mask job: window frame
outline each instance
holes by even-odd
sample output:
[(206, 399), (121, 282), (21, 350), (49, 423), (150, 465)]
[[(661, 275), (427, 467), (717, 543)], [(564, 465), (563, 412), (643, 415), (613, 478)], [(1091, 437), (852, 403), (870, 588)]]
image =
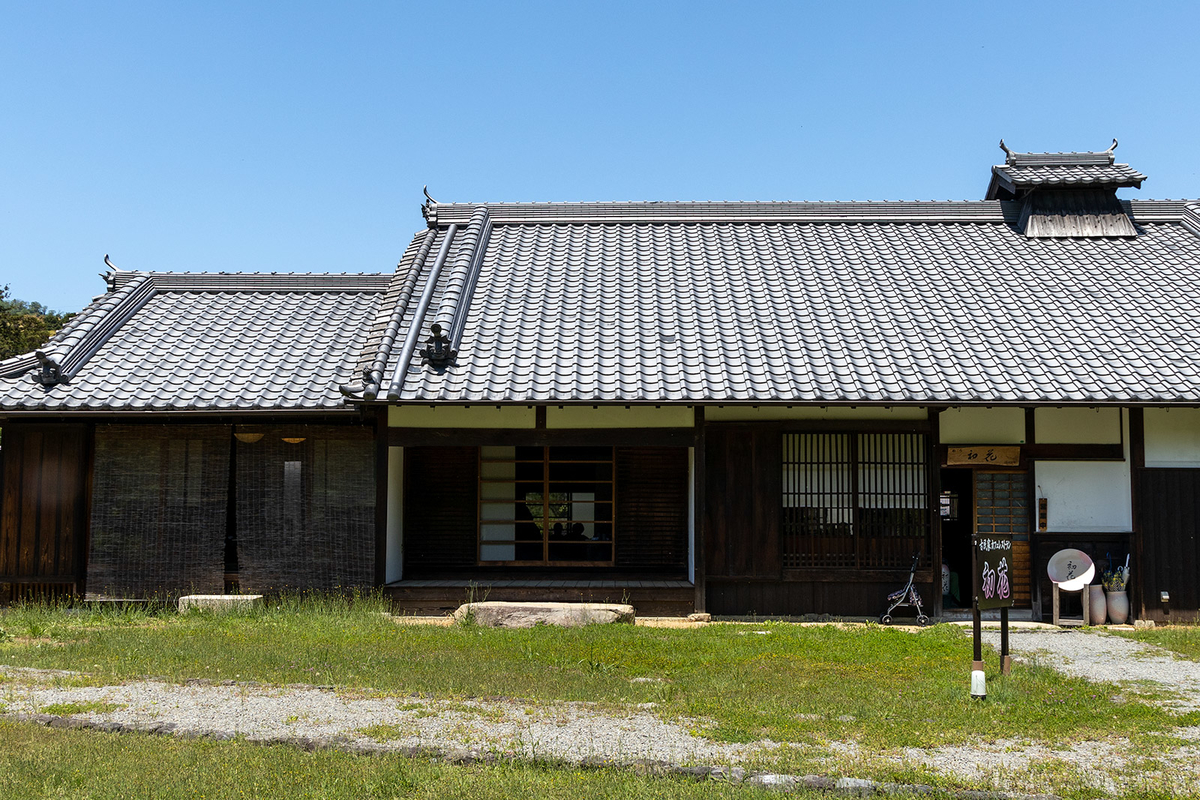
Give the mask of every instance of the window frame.
[[(921, 566), (932, 563), (936, 537), (932, 495), (936, 468), (929, 432), (838, 430), (816, 431), (786, 431), (782, 432), (780, 547), (784, 571), (908, 569), (914, 553), (900, 546), (905, 541), (920, 540)], [(802, 505), (803, 497), (833, 497), (834, 505)], [(904, 457), (880, 460), (880, 453), (899, 454)], [(878, 505), (884, 499), (900, 500), (899, 505)], [(825, 459), (804, 458), (805, 454), (823, 454)], [(896, 520), (920, 521), (912, 527)], [(903, 512), (889, 519), (888, 514), (870, 512)], [(817, 547), (833, 548), (819, 553)], [(916, 469), (915, 476), (904, 471)], [(803, 437), (816, 437), (807, 443)], [(890, 528), (898, 533), (883, 532)]]
[[(485, 477), (484, 463), (539, 463), (534, 459), (484, 459), (484, 447), (477, 447), (476, 565), (483, 567), (612, 567), (616, 564), (617, 541), (617, 457), (616, 446), (579, 445), (591, 449), (608, 451), (607, 459), (551, 459), (552, 445), (514, 445), (514, 451), (523, 447), (536, 447), (542, 451), (542, 476), (540, 480), (542, 500), (541, 534), (542, 560), (516, 559), (483, 559), (483, 546), (509, 545), (508, 540), (484, 540), (484, 524), (509, 524), (509, 520), (484, 519), (484, 506), (509, 503), (515, 506), (524, 502), (514, 497), (510, 500), (485, 497), (484, 485), (488, 483), (506, 484), (536, 483), (532, 480)], [(597, 542), (609, 545), (609, 558), (605, 560), (556, 560), (550, 558), (552, 545), (571, 545), (586, 546), (594, 542), (556, 542), (550, 539), (550, 524), (557, 519), (549, 511), (553, 505), (551, 484), (603, 484), (611, 486), (611, 500), (592, 500), (595, 505), (604, 504), (610, 507), (609, 520), (591, 520), (608, 526), (611, 532), (610, 539)], [(609, 464), (609, 478), (605, 480), (551, 480), (551, 464)], [(519, 541), (514, 533), (513, 545), (532, 543), (537, 540)], [(521, 520), (512, 520), (512, 524), (518, 524)]]

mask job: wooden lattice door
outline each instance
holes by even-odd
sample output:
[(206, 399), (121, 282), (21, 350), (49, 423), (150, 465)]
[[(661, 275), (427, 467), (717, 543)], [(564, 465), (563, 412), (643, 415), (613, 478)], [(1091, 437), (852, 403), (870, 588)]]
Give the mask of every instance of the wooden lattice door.
[(1005, 534), (1013, 537), (1013, 583), (1015, 607), (1028, 609), (1031, 604), (1031, 556), (1029, 536), (1030, 514), (1030, 496), (1028, 473), (1013, 471), (979, 471), (975, 471), (975, 500), (976, 530), (978, 534)]

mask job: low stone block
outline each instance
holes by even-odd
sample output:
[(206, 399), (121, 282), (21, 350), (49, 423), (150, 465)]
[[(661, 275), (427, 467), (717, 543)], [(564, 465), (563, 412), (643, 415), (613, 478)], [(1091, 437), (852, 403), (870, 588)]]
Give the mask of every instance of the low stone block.
[(464, 604), (454, 612), (454, 619), (461, 622), (467, 620), (482, 626), (505, 628), (527, 628), (542, 624), (564, 627), (578, 627), (595, 624), (635, 623), (635, 611), (632, 606), (625, 604), (576, 603), (556, 602), (520, 602), (487, 601)]
[(178, 601), (178, 609), (181, 613), (193, 608), (221, 611), (243, 608), (261, 604), (264, 596), (260, 595), (238, 594), (240, 595), (190, 595), (180, 597)]
[(1133, 624), (1135, 629), (1150, 629), (1155, 627), (1155, 621), (1147, 619), (1138, 619), (1140, 620), (1135, 620)]

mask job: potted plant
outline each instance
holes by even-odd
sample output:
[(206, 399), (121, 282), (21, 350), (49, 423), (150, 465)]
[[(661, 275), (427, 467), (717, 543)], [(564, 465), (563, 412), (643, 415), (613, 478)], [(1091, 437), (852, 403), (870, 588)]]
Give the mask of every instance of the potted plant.
[(1129, 602), (1126, 590), (1128, 583), (1129, 574), (1128, 557), (1125, 566), (1113, 568), (1110, 561), (1110, 568), (1103, 573), (1102, 582), (1107, 595), (1107, 606), (1109, 620), (1114, 624), (1123, 624), (1128, 621), (1129, 611)]

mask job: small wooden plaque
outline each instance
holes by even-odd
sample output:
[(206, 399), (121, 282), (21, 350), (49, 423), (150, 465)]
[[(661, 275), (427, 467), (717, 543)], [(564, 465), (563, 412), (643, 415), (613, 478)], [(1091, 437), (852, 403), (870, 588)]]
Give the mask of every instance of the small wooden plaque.
[(1020, 446), (952, 446), (947, 449), (947, 465), (961, 465), (987, 467), (1018, 466), (1020, 462)]

